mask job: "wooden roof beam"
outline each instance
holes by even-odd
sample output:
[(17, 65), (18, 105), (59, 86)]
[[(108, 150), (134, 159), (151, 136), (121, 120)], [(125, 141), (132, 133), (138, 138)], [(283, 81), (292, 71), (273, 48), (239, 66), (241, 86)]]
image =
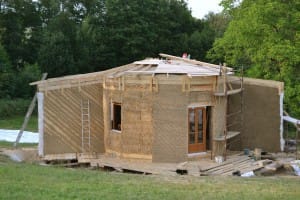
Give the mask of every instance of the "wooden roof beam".
[[(218, 69), (221, 67), (218, 65), (213, 64), (199, 61), (185, 58), (174, 56), (162, 53), (158, 54), (162, 57), (172, 60), (176, 60), (183, 61), (188, 63), (197, 65), (202, 66), (207, 66)], [(225, 68), (230, 71), (234, 69), (227, 67)]]

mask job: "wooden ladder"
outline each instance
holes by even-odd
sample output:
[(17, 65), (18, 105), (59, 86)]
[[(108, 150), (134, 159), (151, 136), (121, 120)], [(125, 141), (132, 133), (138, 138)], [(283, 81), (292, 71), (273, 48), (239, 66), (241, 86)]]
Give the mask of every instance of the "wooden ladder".
[(82, 141), (81, 139), (82, 143), (81, 147), (82, 149), (82, 153), (89, 152), (90, 152), (91, 148), (90, 125), (90, 104), (89, 100), (81, 100), (81, 119), (82, 135), (81, 133)]

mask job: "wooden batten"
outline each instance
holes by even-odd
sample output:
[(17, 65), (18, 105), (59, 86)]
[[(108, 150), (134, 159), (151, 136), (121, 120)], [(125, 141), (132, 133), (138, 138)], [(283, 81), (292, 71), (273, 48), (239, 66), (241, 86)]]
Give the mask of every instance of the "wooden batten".
[[(193, 60), (186, 58), (179, 57), (166, 54), (160, 53), (159, 55), (162, 57), (172, 60), (176, 60), (183, 61), (188, 63), (202, 66), (206, 66), (218, 69), (221, 67), (218, 65), (213, 64), (199, 61), (195, 60)], [(227, 67), (225, 68), (229, 70), (230, 71), (234, 69)]]
[(100, 84), (81, 86), (81, 90), (79, 93), (78, 87), (64, 88), (57, 90), (46, 90), (48, 94), (44, 101), (44, 146), (45, 154), (58, 154), (66, 152), (81, 152), (81, 142), (82, 138), (81, 133), (81, 109), (80, 107), (82, 98), (90, 100), (91, 112), (90, 111), (91, 123), (90, 127), (91, 133), (91, 150), (97, 152), (103, 152), (104, 146), (101, 132), (103, 135), (103, 122), (99, 119), (103, 118), (101, 110), (103, 106), (102, 101), (102, 85)]
[(148, 160), (152, 160), (152, 156), (151, 154), (147, 155), (143, 154), (134, 154), (122, 153), (121, 156), (122, 158), (133, 159), (141, 159)]

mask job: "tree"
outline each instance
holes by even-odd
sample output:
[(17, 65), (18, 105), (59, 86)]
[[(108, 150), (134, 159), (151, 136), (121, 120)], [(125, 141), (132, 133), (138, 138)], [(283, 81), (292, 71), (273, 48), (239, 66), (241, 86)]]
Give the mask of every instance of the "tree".
[(209, 61), (206, 57), (206, 55), (207, 51), (213, 47), (213, 44), (216, 38), (218, 38), (222, 37), (225, 31), (229, 21), (229, 17), (228, 17), (222, 13), (213, 13), (211, 12), (207, 15), (206, 15), (204, 20), (198, 22), (199, 26), (191, 35), (189, 39), (189, 48), (188, 52), (192, 55), (193, 58), (203, 61)]
[(16, 70), (21, 70), (25, 63), (34, 63), (37, 58), (37, 50), (39, 47), (38, 39), (37, 38), (38, 34), (35, 34), (40, 31), (41, 23), (40, 17), (38, 12), (36, 8), (36, 3), (31, 0), (1, 0), (0, 21), (0, 27), (2, 27), (1, 36), (1, 42), (4, 47), (5, 48), (10, 59), (13, 67)]
[(248, 68), (246, 72), (247, 76), (285, 81), (285, 101), (287, 104), (287, 111), (300, 117), (300, 71), (299, 67), (300, 61), (300, 26), (299, 22), (300, 16), (300, 2), (296, 0), (289, 0), (285, 1), (281, 0), (245, 0), (237, 6), (232, 5), (236, 2), (232, 0), (226, 0), (226, 4), (232, 19), (223, 37), (215, 41), (214, 46), (208, 54), (208, 57), (215, 62), (224, 61), (230, 65), (235, 66), (244, 66)]
[(110, 66), (114, 66), (123, 64), (147, 57), (153, 56), (157, 56), (158, 53), (163, 52), (175, 55), (181, 55), (189, 49), (189, 39), (193, 32), (197, 30), (200, 27), (202, 22), (193, 18), (184, 0), (146, 0), (140, 1), (136, 0), (126, 1), (116, 0), (106, 1), (105, 28), (104, 33), (105, 41), (105, 47), (104, 54), (109, 56), (110, 62)]
[(12, 89), (11, 89), (13, 77), (13, 72), (11, 64), (9, 60), (9, 58), (5, 50), (1, 44), (0, 42), (0, 96), (3, 98), (7, 98), (11, 97), (11, 93)]

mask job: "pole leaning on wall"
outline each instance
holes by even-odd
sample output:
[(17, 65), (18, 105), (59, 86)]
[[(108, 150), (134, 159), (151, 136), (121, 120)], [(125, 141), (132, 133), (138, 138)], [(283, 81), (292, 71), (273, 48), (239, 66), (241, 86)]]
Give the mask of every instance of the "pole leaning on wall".
[[(16, 139), (15, 143), (12, 145), (16, 148), (21, 138), (24, 131), (27, 126), (29, 120), (36, 104), (37, 97), (37, 93), (36, 92), (32, 100), (25, 116), (24, 121), (20, 130)], [(41, 80), (41, 81), (45, 80), (48, 74), (47, 73), (43, 73)]]

